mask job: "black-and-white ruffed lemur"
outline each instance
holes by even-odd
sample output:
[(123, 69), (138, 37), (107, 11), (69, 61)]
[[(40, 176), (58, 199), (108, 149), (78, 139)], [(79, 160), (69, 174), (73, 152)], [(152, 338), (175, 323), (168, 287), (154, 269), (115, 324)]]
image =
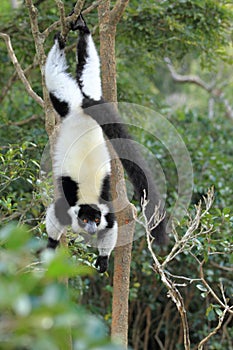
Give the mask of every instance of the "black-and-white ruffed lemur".
[[(77, 57), (76, 80), (72, 78), (68, 72), (65, 54), (65, 42), (60, 33), (55, 35), (54, 44), (48, 55), (45, 67), (45, 81), (53, 106), (62, 119), (54, 150), (53, 170), (59, 193), (58, 199), (48, 207), (46, 215), (46, 227), (48, 235), (48, 247), (56, 249), (65, 226), (71, 225), (74, 233), (85, 232), (90, 235), (97, 234), (97, 245), (99, 253), (95, 266), (102, 272), (106, 271), (110, 254), (115, 246), (117, 238), (117, 224), (111, 202), (110, 187), (111, 159), (102, 130), (113, 145), (134, 187), (135, 195), (140, 201), (144, 196), (144, 190), (149, 201), (146, 210), (146, 215), (149, 220), (153, 214), (155, 206), (159, 204), (159, 199), (152, 176), (146, 164), (124, 126), (120, 120), (114, 107), (104, 101), (102, 95), (100, 72), (100, 63), (98, 54), (90, 32), (81, 14), (78, 19), (71, 25), (71, 30), (79, 30), (79, 36), (77, 46)], [(162, 244), (166, 241), (165, 221), (163, 221), (151, 232), (158, 244)], [(117, 139), (124, 139), (123, 142), (113, 142)], [(137, 159), (137, 164), (131, 160)]]

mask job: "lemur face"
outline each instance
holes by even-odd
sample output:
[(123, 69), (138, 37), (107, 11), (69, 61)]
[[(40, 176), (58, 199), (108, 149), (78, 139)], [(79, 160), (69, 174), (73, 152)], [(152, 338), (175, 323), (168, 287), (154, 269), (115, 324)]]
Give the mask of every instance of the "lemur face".
[(79, 226), (86, 232), (92, 235), (96, 233), (101, 220), (101, 213), (99, 209), (96, 205), (80, 205), (80, 208), (77, 217)]

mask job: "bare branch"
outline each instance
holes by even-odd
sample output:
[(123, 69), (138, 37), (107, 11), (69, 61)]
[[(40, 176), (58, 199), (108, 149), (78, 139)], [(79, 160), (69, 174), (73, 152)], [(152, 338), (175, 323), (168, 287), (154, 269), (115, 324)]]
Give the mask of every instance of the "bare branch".
[(104, 1), (106, 0), (96, 0), (98, 1), (94, 1), (89, 7), (82, 11), (82, 14), (85, 15), (92, 11), (94, 9), (100, 5), (98, 4), (100, 4)]
[(184, 337), (184, 344), (185, 350), (190, 350), (189, 326), (188, 323), (185, 307), (183, 299), (179, 291), (173, 283), (168, 278), (162, 266), (162, 265), (157, 258), (152, 248), (152, 241), (150, 237), (150, 231), (151, 230), (147, 229), (147, 242), (148, 248), (151, 254), (154, 261), (154, 271), (158, 273), (159, 273), (160, 276), (163, 283), (166, 287), (168, 289), (168, 293), (172, 300), (175, 304), (178, 310), (182, 322)]
[(225, 316), (227, 312), (227, 309), (224, 309), (222, 314), (219, 318), (219, 321), (217, 325), (214, 330), (207, 335), (198, 345), (198, 350), (203, 350), (203, 347), (213, 335), (215, 335), (222, 326)]
[[(153, 270), (160, 275), (162, 281), (165, 286), (168, 290), (168, 294), (172, 300), (175, 304), (180, 315), (183, 330), (184, 338), (184, 344), (185, 350), (190, 350), (189, 326), (188, 323), (185, 307), (183, 299), (179, 291), (176, 286), (168, 277), (165, 271), (162, 263), (160, 263), (153, 250), (152, 246), (154, 239), (151, 235), (151, 229), (150, 225), (152, 221), (155, 228), (162, 219), (163, 221), (163, 215), (160, 214), (159, 207), (155, 208), (155, 211), (148, 223), (145, 213), (146, 213), (146, 206), (149, 202), (146, 200), (145, 191), (144, 194), (144, 198), (141, 203), (143, 216), (144, 216), (145, 224), (143, 225), (146, 230), (146, 235), (148, 248), (150, 252), (154, 262)], [(162, 345), (160, 342), (160, 348)]]
[[(181, 75), (177, 73), (169, 58), (165, 57), (164, 60), (170, 72), (172, 77), (176, 82), (183, 83), (191, 83), (197, 85), (202, 88), (210, 94), (213, 98), (217, 98), (224, 104), (226, 111), (227, 116), (232, 119), (233, 119), (233, 109), (230, 104), (228, 100), (226, 99), (222, 90), (218, 88), (215, 87), (216, 83), (216, 81), (211, 82), (213, 83), (208, 84), (203, 81), (200, 77), (193, 75)], [(212, 109), (210, 109), (209, 113), (212, 118), (213, 114), (213, 113)], [(212, 108), (211, 104), (209, 108)]]
[[(221, 270), (227, 271), (229, 272), (233, 272), (233, 266), (231, 267), (223, 266), (218, 264), (214, 262), (210, 262), (212, 266), (213, 266)], [(225, 255), (225, 252), (224, 253)]]
[[(223, 285), (220, 281), (220, 290), (222, 295), (221, 299), (205, 279), (203, 267), (204, 261), (201, 261), (193, 254), (192, 249), (195, 244), (196, 238), (201, 234), (212, 232), (212, 227), (204, 229), (201, 224), (201, 220), (209, 211), (213, 202), (214, 196), (214, 190), (212, 187), (208, 192), (206, 197), (204, 197), (205, 209), (203, 210), (201, 206), (201, 201), (196, 207), (196, 213), (193, 219), (190, 216), (190, 221), (188, 229), (182, 237), (175, 235), (175, 243), (169, 254), (167, 256), (163, 263), (160, 263), (152, 248), (153, 238), (150, 234), (150, 227), (145, 216), (145, 208), (148, 202), (144, 198), (144, 202), (142, 202), (142, 209), (145, 219), (146, 224), (143, 225), (146, 228), (148, 248), (150, 252), (154, 262), (153, 270), (159, 274), (163, 283), (168, 290), (168, 294), (175, 304), (180, 315), (184, 337), (184, 345), (185, 349), (190, 349), (189, 329), (185, 306), (183, 299), (177, 287), (186, 287), (187, 283), (200, 282), (205, 286), (206, 290), (223, 310), (221, 315), (220, 315), (218, 324), (213, 331), (208, 334), (198, 345), (198, 349), (202, 350), (204, 345), (222, 326), (226, 313), (233, 314), (233, 306), (228, 305), (228, 300), (225, 294)], [(200, 270), (200, 278), (189, 278), (185, 276), (177, 276), (164, 269), (168, 263), (181, 253), (188, 250), (192, 257), (195, 259)], [(160, 348), (163, 349), (163, 345), (159, 339), (158, 334), (156, 339), (159, 343)], [(184, 283), (178, 285), (174, 280), (178, 280), (184, 280)]]
[(111, 10), (110, 15), (109, 23), (115, 27), (121, 18), (129, 1), (130, 0), (117, 0), (117, 1), (113, 9)]
[[(233, 312), (232, 307), (227, 304), (225, 296), (224, 297), (222, 301), (210, 286), (208, 282), (205, 280), (204, 275), (203, 267), (203, 263), (201, 263), (200, 266), (200, 275), (202, 282), (207, 289), (208, 291), (212, 296), (218, 303), (223, 309), (232, 314), (233, 314)], [(224, 296), (224, 290), (223, 292), (223, 287), (224, 286), (220, 287), (222, 293)]]
[(38, 12), (36, 8), (33, 4), (32, 0), (25, 0), (29, 11), (30, 22), (31, 24), (31, 28), (34, 40), (39, 63), (42, 74), (42, 79), (43, 77), (43, 67), (45, 63), (46, 58), (43, 45), (45, 40), (45, 36), (39, 31), (38, 20)]
[(32, 115), (32, 116), (26, 119), (18, 121), (19, 122), (11, 122), (11, 120), (8, 124), (8, 125), (21, 126), (26, 124), (34, 120), (38, 119), (38, 115)]
[[(14, 82), (18, 79), (20, 79), (19, 74), (18, 76), (17, 71), (14, 71), (13, 75), (9, 78), (8, 82), (6, 83), (1, 92), (0, 99), (0, 103), (4, 99), (7, 93), (10, 89)], [(26, 77), (27, 75), (30, 71), (30, 70), (34, 68), (38, 65), (38, 62), (35, 56), (34, 62), (25, 69), (24, 68), (23, 72)]]
[(20, 65), (12, 47), (11, 41), (9, 35), (8, 35), (4, 33), (0, 33), (0, 37), (4, 39), (5, 42), (7, 47), (8, 53), (14, 66), (19, 77), (26, 89), (26, 90), (31, 97), (43, 108), (44, 106), (44, 102), (42, 98), (34, 92), (29, 83)]
[(171, 61), (167, 56), (164, 60), (171, 74), (173, 79), (177, 82), (184, 83), (192, 83), (197, 85), (201, 87), (208, 92), (211, 92), (213, 88), (213, 84), (208, 84), (203, 81), (200, 77), (192, 75), (181, 75), (177, 73), (174, 67), (171, 62)]
[(204, 197), (204, 199), (206, 207), (204, 211), (202, 213), (201, 201), (196, 207), (196, 214), (194, 218), (190, 219), (190, 223), (188, 228), (185, 234), (180, 238), (176, 234), (175, 237), (175, 243), (171, 251), (167, 256), (162, 265), (164, 269), (166, 265), (178, 255), (183, 252), (187, 245), (188, 244), (192, 243), (192, 241), (202, 234), (206, 233), (211, 232), (212, 228), (212, 226), (208, 229), (204, 231), (203, 228), (200, 228), (199, 232), (195, 232), (198, 230), (200, 223), (201, 219), (207, 214), (213, 202), (214, 198), (214, 190), (212, 187), (208, 192), (206, 197)]
[(58, 7), (60, 14), (60, 21), (61, 29), (61, 33), (64, 39), (67, 35), (69, 31), (69, 29), (66, 22), (65, 14), (65, 10), (63, 1), (59, 0), (56, 0), (56, 3)]

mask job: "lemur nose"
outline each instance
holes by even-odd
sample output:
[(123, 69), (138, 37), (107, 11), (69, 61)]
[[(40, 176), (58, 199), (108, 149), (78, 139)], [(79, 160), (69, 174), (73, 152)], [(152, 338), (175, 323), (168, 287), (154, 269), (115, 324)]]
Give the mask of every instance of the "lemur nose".
[(95, 234), (97, 230), (97, 226), (95, 222), (88, 222), (85, 226), (85, 230), (90, 234)]

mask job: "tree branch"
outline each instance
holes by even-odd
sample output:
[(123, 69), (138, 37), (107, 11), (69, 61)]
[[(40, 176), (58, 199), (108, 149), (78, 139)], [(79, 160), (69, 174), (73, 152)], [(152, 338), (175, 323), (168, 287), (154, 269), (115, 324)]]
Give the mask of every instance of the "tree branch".
[(219, 321), (216, 327), (198, 344), (198, 350), (203, 350), (203, 347), (213, 335), (215, 335), (222, 326), (223, 322), (225, 318), (226, 312), (227, 314), (227, 309), (224, 309), (222, 314), (219, 318)]
[(19, 122), (9, 122), (8, 125), (21, 126), (26, 124), (32, 121), (33, 120), (34, 120), (38, 119), (38, 115), (32, 115), (32, 116), (26, 119), (18, 121)]
[(113, 9), (111, 10), (110, 15), (110, 23), (113, 25), (117, 25), (122, 16), (129, 1), (130, 0), (117, 0), (117, 1)]
[[(167, 256), (162, 265), (164, 269), (166, 265), (178, 255), (183, 252), (187, 245), (188, 244), (195, 238), (200, 235), (204, 233), (202, 229), (197, 233), (195, 233), (197, 230), (200, 224), (201, 218), (203, 218), (208, 212), (213, 202), (214, 196), (214, 192), (213, 188), (208, 191), (206, 199), (204, 196), (204, 199), (206, 207), (204, 211), (202, 213), (201, 202), (196, 206), (196, 213), (194, 218), (190, 219), (190, 223), (188, 228), (185, 234), (180, 238), (176, 235), (176, 232), (174, 228), (175, 241), (176, 241), (173, 247), (170, 252)], [(205, 233), (209, 232), (212, 228), (211, 226), (210, 228), (205, 231)]]
[(201, 87), (208, 92), (211, 92), (213, 88), (213, 84), (208, 84), (203, 81), (200, 77), (193, 75), (181, 75), (176, 72), (174, 67), (172, 64), (170, 59), (166, 57), (164, 60), (171, 74), (173, 79), (177, 82), (184, 83), (192, 83), (197, 85)]
[(63, 1), (59, 0), (56, 0), (56, 3), (60, 13), (60, 21), (61, 29), (61, 33), (64, 39), (67, 35), (69, 31), (69, 29), (67, 25), (65, 14), (65, 10)]
[(0, 33), (0, 37), (4, 39), (8, 52), (9, 55), (14, 66), (19, 77), (26, 89), (26, 90), (31, 97), (43, 108), (44, 106), (44, 102), (42, 98), (34, 92), (29, 83), (20, 65), (12, 47), (11, 41), (9, 35), (8, 35), (4, 33)]
[[(212, 230), (212, 226), (204, 231), (201, 226), (201, 219), (208, 213), (213, 201), (214, 192), (212, 187), (208, 192), (206, 199), (204, 196), (205, 210), (202, 211), (201, 206), (201, 202), (196, 208), (196, 214), (192, 220), (190, 217), (190, 224), (185, 234), (180, 238), (176, 233), (175, 238), (175, 244), (163, 262), (160, 262), (153, 251), (152, 246), (154, 238), (150, 234), (150, 227), (151, 223), (158, 224), (161, 219), (158, 208), (157, 207), (152, 219), (148, 222), (145, 215), (146, 207), (148, 201), (144, 198), (142, 205), (142, 211), (145, 222), (143, 225), (145, 227), (147, 235), (147, 245), (154, 262), (153, 270), (159, 274), (163, 283), (168, 290), (169, 295), (176, 306), (179, 312), (182, 323), (182, 327), (184, 335), (184, 346), (186, 350), (190, 349), (189, 328), (185, 305), (182, 296), (177, 288), (178, 284), (170, 278), (183, 279), (191, 283), (197, 280), (201, 281), (206, 288), (207, 292), (211, 294), (214, 299), (223, 310), (223, 314), (219, 319), (219, 323), (215, 329), (206, 337), (200, 343), (198, 349), (202, 350), (204, 345), (208, 340), (208, 339), (218, 331), (222, 325), (226, 313), (233, 314), (233, 307), (229, 305), (224, 293), (224, 289), (221, 283), (220, 288), (222, 295), (222, 301), (204, 278), (203, 263), (191, 252), (195, 240), (199, 235)], [(181, 276), (174, 276), (165, 270), (166, 266), (178, 255), (185, 251), (187, 251), (194, 257), (198, 264), (200, 269), (200, 279), (193, 279)], [(186, 286), (185, 282), (182, 286)], [(198, 233), (195, 232), (199, 229)]]
[[(11, 77), (10, 77), (8, 81), (3, 88), (1, 92), (0, 98), (0, 102), (2, 102), (5, 97), (7, 93), (10, 89), (14, 82), (18, 79), (20, 79), (20, 78), (16, 70), (15, 70)], [(23, 72), (25, 76), (26, 77), (28, 73), (29, 73), (31, 69), (35, 68), (38, 63), (36, 59), (34, 59), (34, 62), (25, 69), (24, 68)]]
[[(176, 82), (181, 83), (191, 83), (196, 85), (200, 87), (209, 93), (213, 98), (217, 98), (218, 99), (224, 104), (226, 111), (227, 116), (231, 119), (233, 119), (233, 110), (229, 102), (225, 97), (223, 91), (220, 89), (215, 87), (216, 83), (215, 81), (209, 84), (205, 83), (200, 77), (193, 75), (181, 75), (177, 73), (169, 58), (166, 57), (164, 60), (170, 72), (172, 77)], [(211, 116), (212, 114), (212, 109), (211, 111)]]
[[(64, 25), (69, 28), (69, 24), (71, 21), (75, 21), (78, 17), (81, 11), (85, 1), (83, 0), (81, 0), (77, 2), (74, 8), (74, 14), (73, 12), (72, 16), (68, 16), (64, 18)], [(59, 29), (59, 28), (61, 24), (61, 20), (58, 20), (52, 24), (47, 28), (46, 28), (42, 34), (44, 38), (47, 38), (51, 32), (55, 31), (55, 30)], [(82, 11), (82, 14), (85, 15), (87, 14), (97, 7), (98, 7), (99, 4), (105, 0), (98, 0), (94, 2), (89, 7)]]
[(31, 24), (31, 28), (34, 40), (39, 63), (42, 74), (42, 80), (44, 75), (43, 72), (43, 67), (45, 63), (46, 59), (46, 58), (43, 45), (45, 40), (45, 36), (39, 31), (38, 20), (38, 12), (36, 8), (33, 4), (32, 0), (25, 0), (27, 6), (29, 11), (30, 22)]

